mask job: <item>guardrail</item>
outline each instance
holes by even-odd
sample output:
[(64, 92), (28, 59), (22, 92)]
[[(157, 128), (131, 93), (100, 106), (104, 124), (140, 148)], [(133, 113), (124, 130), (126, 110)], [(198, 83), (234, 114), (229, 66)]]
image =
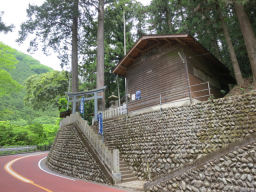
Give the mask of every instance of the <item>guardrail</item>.
[(37, 148), (37, 146), (11, 146), (13, 147), (0, 148), (0, 152), (11, 151), (23, 151), (36, 150)]
[(91, 145), (95, 151), (96, 151), (99, 158), (103, 164), (107, 166), (107, 167), (111, 172), (113, 180), (117, 183), (121, 181), (121, 176), (119, 162), (119, 151), (118, 149), (110, 150), (108, 148), (104, 143), (102, 137), (95, 133), (93, 129), (88, 125), (87, 121), (83, 120), (77, 112), (76, 114), (72, 114), (68, 117), (67, 117), (60, 122), (60, 127), (65, 126), (74, 123), (76, 123)]

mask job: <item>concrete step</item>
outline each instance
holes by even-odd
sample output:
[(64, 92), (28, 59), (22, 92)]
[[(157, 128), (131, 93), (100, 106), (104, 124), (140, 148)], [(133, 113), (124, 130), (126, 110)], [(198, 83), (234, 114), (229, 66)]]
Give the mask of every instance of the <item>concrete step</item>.
[(144, 181), (134, 180), (136, 181), (124, 182), (117, 184), (117, 186), (125, 188), (129, 191), (137, 192), (141, 192), (145, 191), (143, 189), (145, 182), (146, 181)]
[(126, 163), (122, 161), (119, 162), (120, 166), (124, 166), (123, 165), (127, 166), (127, 163)]
[(131, 171), (128, 166), (124, 167), (120, 167), (120, 172), (127, 171)]
[(135, 177), (123, 178), (121, 180), (122, 183), (125, 182), (135, 181), (139, 179), (138, 178), (134, 176)]
[[(122, 179), (132, 178), (135, 177), (131, 171), (130, 173), (124, 174), (122, 174)], [(137, 179), (137, 178), (136, 177), (136, 179)]]
[(126, 170), (120, 171), (122, 175), (124, 174), (128, 174), (132, 172), (132, 171), (128, 169)]
[[(126, 162), (121, 159), (120, 158), (120, 163), (119, 161), (120, 166), (121, 178), (121, 182), (126, 182), (135, 181), (139, 179), (134, 175), (132, 170), (131, 170)], [(111, 150), (115, 148), (114, 145), (115, 142), (112, 140), (108, 141), (104, 141), (105, 145)], [(113, 131), (115, 132), (114, 135), (122, 135), (122, 132), (120, 131)], [(96, 128), (94, 129), (95, 133), (97, 133), (97, 129)]]
[(125, 167), (129, 168), (130, 167), (126, 164), (120, 164), (120, 168), (125, 168)]
[(121, 165), (120, 163), (120, 169), (123, 168), (128, 168), (129, 170), (129, 166), (126, 164)]
[(127, 163), (121, 159), (120, 160), (120, 166), (121, 178), (121, 182), (125, 182), (134, 181), (138, 180), (138, 179), (134, 174), (133, 172), (128, 165), (128, 163)]

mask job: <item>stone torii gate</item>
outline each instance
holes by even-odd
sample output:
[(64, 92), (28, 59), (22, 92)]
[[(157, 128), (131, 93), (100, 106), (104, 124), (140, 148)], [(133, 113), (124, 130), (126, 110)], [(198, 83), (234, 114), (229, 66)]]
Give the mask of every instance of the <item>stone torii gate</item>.
[[(83, 92), (73, 92), (67, 93), (68, 97), (68, 102), (72, 102), (72, 114), (75, 114), (76, 112), (76, 103), (79, 102), (80, 102), (81, 98), (78, 98), (78, 97), (85, 97), (85, 98), (85, 101), (94, 100), (94, 120), (97, 121), (98, 107), (98, 99), (102, 99), (103, 98), (102, 96), (98, 96), (98, 93), (104, 92), (104, 91), (106, 88), (106, 86), (102, 87), (104, 88), (96, 89), (92, 90)], [(89, 96), (87, 95), (94, 95), (90, 97), (86, 97), (84, 96)]]

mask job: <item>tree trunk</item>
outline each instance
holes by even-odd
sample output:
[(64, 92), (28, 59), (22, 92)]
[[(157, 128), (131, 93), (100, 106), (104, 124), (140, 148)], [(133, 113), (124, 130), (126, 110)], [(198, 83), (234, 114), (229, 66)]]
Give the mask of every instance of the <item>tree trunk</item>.
[(219, 15), (222, 27), (224, 34), (225, 39), (227, 44), (230, 56), (231, 59), (234, 72), (236, 81), (238, 85), (242, 86), (244, 83), (244, 79), (243, 79), (241, 71), (239, 65), (236, 55), (231, 39), (230, 35), (228, 31), (228, 28), (225, 22), (222, 14), (220, 10), (219, 13)]
[(165, 3), (165, 9), (166, 23), (168, 27), (168, 31), (165, 31), (165, 33), (173, 33), (171, 19), (171, 13), (170, 8), (168, 4), (168, 1), (163, 2)]
[[(97, 78), (96, 83), (97, 89), (100, 88), (102, 88), (104, 85), (104, 0), (99, 0), (98, 15), (98, 21), (97, 40)], [(101, 102), (99, 102), (99, 110), (104, 110), (105, 106), (105, 97), (104, 93), (100, 95), (104, 96)]]
[(252, 71), (253, 79), (255, 85), (256, 83), (256, 40), (251, 24), (247, 15), (244, 9), (243, 5), (235, 1), (234, 0), (234, 4), (236, 15), (237, 15), (240, 26), (240, 28), (242, 32), (246, 47), (250, 63)]
[(78, 36), (78, 4), (79, 0), (75, 0), (74, 4), (73, 15), (72, 32), (72, 92), (78, 92)]

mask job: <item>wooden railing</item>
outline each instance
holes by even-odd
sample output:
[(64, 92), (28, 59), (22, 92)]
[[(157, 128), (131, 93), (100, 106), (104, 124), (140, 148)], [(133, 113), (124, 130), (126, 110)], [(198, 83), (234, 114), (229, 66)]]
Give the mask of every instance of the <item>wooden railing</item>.
[(107, 168), (111, 171), (113, 180), (117, 183), (121, 181), (121, 175), (119, 165), (119, 151), (118, 149), (110, 150), (108, 148), (104, 143), (102, 137), (94, 132), (94, 130), (88, 125), (87, 121), (83, 120), (77, 112), (76, 114), (72, 114), (61, 121), (60, 124), (61, 127), (64, 126), (76, 123), (91, 145), (96, 152), (99, 158), (103, 164), (107, 166)]

